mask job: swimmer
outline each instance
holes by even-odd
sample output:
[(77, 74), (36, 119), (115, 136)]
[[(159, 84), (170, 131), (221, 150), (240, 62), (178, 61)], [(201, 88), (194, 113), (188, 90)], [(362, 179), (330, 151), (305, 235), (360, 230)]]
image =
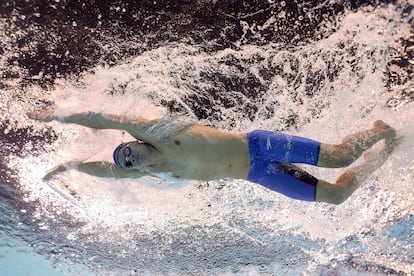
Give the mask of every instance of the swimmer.
[[(196, 123), (177, 124), (174, 119), (150, 120), (132, 118), (94, 113), (80, 113), (58, 118), (52, 111), (43, 111), (28, 114), (30, 118), (47, 122), (57, 120), (66, 123), (72, 123), (95, 129), (119, 129), (127, 132), (137, 140), (120, 144), (113, 152), (114, 163), (106, 162), (72, 162), (59, 166), (46, 175), (44, 179), (49, 179), (57, 173), (73, 168), (88, 174), (101, 177), (134, 178), (161, 173), (169, 173), (176, 178), (206, 181), (225, 178), (244, 179), (260, 185), (294, 199), (339, 204), (345, 201), (359, 186), (363, 180), (384, 162), (393, 149), (396, 133), (394, 129), (382, 121), (376, 121), (371, 129), (355, 133), (346, 137), (340, 144), (325, 144), (306, 138), (272, 131), (258, 130), (246, 133), (223, 131)], [(348, 166), (380, 140), (385, 140), (379, 154), (366, 154), (363, 162), (357, 166), (349, 168), (333, 183), (318, 179), (293, 164), (302, 163), (320, 167), (337, 168)]]

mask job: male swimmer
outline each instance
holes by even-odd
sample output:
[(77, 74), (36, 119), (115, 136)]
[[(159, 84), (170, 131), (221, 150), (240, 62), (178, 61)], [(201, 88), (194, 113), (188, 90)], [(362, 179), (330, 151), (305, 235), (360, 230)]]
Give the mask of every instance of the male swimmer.
[[(357, 189), (361, 182), (379, 166), (388, 157), (392, 150), (396, 134), (394, 129), (382, 121), (376, 121), (371, 129), (355, 133), (345, 138), (341, 144), (327, 144), (301, 137), (270, 131), (258, 130), (247, 133), (241, 133), (222, 131), (192, 122), (184, 123), (177, 119), (150, 120), (130, 118), (96, 113), (81, 113), (59, 118), (50, 111), (45, 111), (29, 114), (31, 118), (43, 121), (59, 120), (66, 123), (73, 123), (96, 129), (118, 129), (126, 131), (138, 140), (120, 144), (113, 153), (114, 163), (104, 162), (77, 162), (75, 167), (80, 171), (99, 177), (133, 178), (165, 172), (170, 173), (177, 178), (208, 181), (224, 178), (244, 179), (261, 185), (291, 198), (307, 201), (327, 202), (334, 204), (341, 204)], [(318, 179), (292, 164), (301, 163), (330, 168), (346, 167), (361, 156), (363, 152), (381, 140), (386, 140), (379, 154), (365, 154), (363, 164), (347, 169), (334, 184)], [(51, 178), (54, 174), (67, 170), (68, 165), (61, 165), (49, 173), (45, 178)]]

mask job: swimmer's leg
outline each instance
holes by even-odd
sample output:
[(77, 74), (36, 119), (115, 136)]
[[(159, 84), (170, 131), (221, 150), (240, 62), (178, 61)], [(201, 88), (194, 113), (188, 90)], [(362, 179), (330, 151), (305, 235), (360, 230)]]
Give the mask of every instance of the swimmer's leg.
[(321, 144), (317, 166), (333, 168), (344, 167), (349, 165), (361, 156), (361, 154), (382, 139), (392, 140), (396, 134), (394, 129), (382, 121), (381, 120), (374, 122), (372, 129), (355, 133), (344, 138), (343, 143), (334, 145), (330, 144)]
[(335, 184), (332, 184), (322, 180), (318, 180), (316, 192), (316, 201), (321, 202), (326, 202), (336, 204), (340, 204), (346, 200), (360, 185), (365, 179), (386, 161), (397, 143), (397, 140), (388, 140), (384, 144), (383, 149), (378, 152), (367, 152), (364, 156), (364, 161), (362, 164), (349, 169), (339, 176)]

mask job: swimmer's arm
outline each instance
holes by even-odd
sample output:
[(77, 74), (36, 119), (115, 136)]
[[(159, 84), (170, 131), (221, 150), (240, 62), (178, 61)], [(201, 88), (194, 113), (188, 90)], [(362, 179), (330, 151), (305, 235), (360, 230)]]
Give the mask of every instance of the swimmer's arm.
[(93, 112), (77, 113), (63, 117), (56, 116), (52, 110), (42, 110), (37, 112), (28, 113), (28, 116), (33, 119), (49, 122), (53, 120), (56, 120), (67, 123), (72, 123), (95, 129), (118, 129), (127, 131), (132, 136), (138, 139), (151, 143), (154, 138), (147, 135), (145, 130), (149, 128), (158, 121), (145, 120), (144, 118), (131, 118), (124, 116), (105, 114), (97, 113)]
[(73, 123), (92, 128), (99, 129), (118, 129), (126, 131), (132, 136), (138, 140), (142, 140), (153, 145), (157, 145), (159, 141), (159, 138), (153, 135), (149, 134), (148, 130), (154, 127), (158, 122), (157, 120), (149, 120), (142, 118), (134, 118), (134, 119), (124, 116), (87, 112), (89, 113), (81, 113), (70, 115), (61, 119), (62, 122), (69, 123)]
[(116, 167), (115, 164), (107, 162), (86, 162), (72, 161), (60, 165), (51, 170), (43, 177), (43, 181), (48, 181), (58, 174), (72, 169), (76, 169), (87, 174), (100, 177), (111, 178), (135, 178), (140, 177), (145, 175), (144, 173), (137, 171), (133, 170), (125, 171), (127, 170), (122, 170)]
[(82, 172), (94, 176), (106, 178), (137, 178), (146, 175), (140, 171), (132, 170), (122, 170), (117, 168), (115, 164), (107, 162), (85, 162), (87, 163), (82, 163), (78, 165), (77, 169)]
[[(88, 112), (86, 113), (78, 113), (74, 114), (58, 119), (60, 121), (67, 123), (72, 123), (84, 126), (91, 128), (100, 129), (119, 129), (129, 131), (131, 127), (136, 121), (124, 116), (104, 114), (92, 112)], [(142, 119), (137, 121), (140, 123), (137, 125), (144, 125), (148, 122)]]

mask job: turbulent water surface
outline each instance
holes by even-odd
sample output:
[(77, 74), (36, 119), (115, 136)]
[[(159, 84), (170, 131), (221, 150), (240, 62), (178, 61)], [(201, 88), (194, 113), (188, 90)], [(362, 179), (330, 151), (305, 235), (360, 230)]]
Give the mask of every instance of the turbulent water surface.
[[(0, 211), (0, 267), (11, 273), (19, 271), (18, 258), (25, 258), (25, 264), (40, 262), (54, 273), (134, 275), (142, 273), (155, 274), (197, 274), (378, 275), (410, 275), (414, 273), (414, 127), (414, 72), (414, 13), (412, 1), (234, 1), (227, 0), (167, 1), (6, 1), (0, 3)], [(113, 148), (129, 138), (120, 131), (100, 131), (54, 122), (46, 124), (29, 120), (26, 112), (46, 107), (53, 108), (59, 116), (82, 111), (105, 112), (151, 118), (181, 115), (214, 127), (236, 131), (248, 131), (261, 128), (289, 132), (326, 142), (337, 143), (350, 133), (369, 128), (375, 119), (383, 119), (397, 129), (403, 140), (386, 162), (370, 176), (346, 202), (339, 206), (295, 201), (242, 180), (223, 180), (211, 182), (171, 181), (149, 178), (116, 180), (96, 178), (73, 171), (64, 172), (48, 182), (41, 181), (48, 170), (69, 160), (110, 160)], [(318, 177), (334, 182), (342, 170), (307, 168)]]

